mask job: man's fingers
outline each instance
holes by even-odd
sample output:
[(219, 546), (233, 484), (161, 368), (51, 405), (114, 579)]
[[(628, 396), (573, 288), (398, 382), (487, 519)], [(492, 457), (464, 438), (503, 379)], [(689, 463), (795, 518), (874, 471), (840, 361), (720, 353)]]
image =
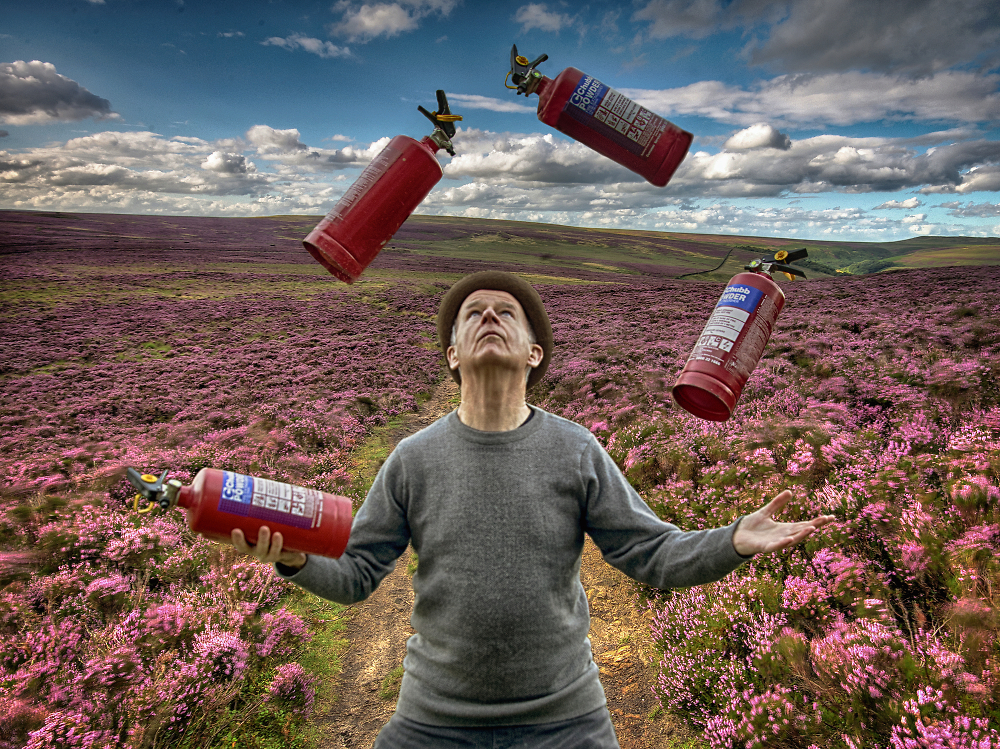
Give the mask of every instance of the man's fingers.
[(781, 492), (770, 500), (767, 505), (759, 510), (762, 514), (765, 514), (770, 517), (780, 513), (793, 495), (791, 491), (786, 489)]
[(242, 554), (253, 554), (253, 549), (246, 541), (245, 536), (242, 530), (236, 527), (231, 533), (231, 540), (235, 548)]

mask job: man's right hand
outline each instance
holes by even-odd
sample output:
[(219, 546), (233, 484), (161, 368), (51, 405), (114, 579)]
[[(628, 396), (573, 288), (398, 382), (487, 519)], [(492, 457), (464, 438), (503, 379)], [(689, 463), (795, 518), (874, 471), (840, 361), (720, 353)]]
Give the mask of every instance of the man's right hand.
[(258, 533), (258, 542), (255, 546), (248, 543), (242, 530), (236, 527), (231, 533), (232, 543), (239, 552), (255, 557), (259, 561), (272, 564), (278, 562), (289, 567), (300, 569), (306, 564), (307, 557), (305, 553), (294, 551), (282, 551), (283, 539), (281, 532), (276, 532), (272, 535), (268, 526), (262, 526)]

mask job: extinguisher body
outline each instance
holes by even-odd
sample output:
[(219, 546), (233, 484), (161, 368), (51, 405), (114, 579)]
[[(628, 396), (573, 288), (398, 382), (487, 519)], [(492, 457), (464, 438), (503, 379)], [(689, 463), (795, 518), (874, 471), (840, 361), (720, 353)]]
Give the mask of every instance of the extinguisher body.
[(698, 417), (712, 421), (726, 421), (731, 415), (746, 383), (760, 359), (785, 300), (784, 292), (767, 274), (758, 272), (742, 272), (731, 279), (694, 347), (671, 392), (674, 399), (681, 407)]
[(539, 95), (538, 119), (563, 133), (638, 174), (656, 186), (664, 186), (676, 170), (689, 149), (693, 136), (578, 69), (569, 66), (554, 79), (542, 76), (533, 91)]
[(428, 136), (419, 141), (401, 134), (393, 138), (372, 161), (323, 220), (302, 241), (312, 256), (337, 278), (347, 283), (353, 283), (442, 177), (443, 170), (435, 155), (440, 146)]
[(230, 543), (232, 529), (240, 528), (249, 543), (256, 544), (259, 529), (266, 524), (272, 533), (279, 532), (283, 535), (283, 549), (336, 558), (342, 554), (348, 542), (352, 520), (352, 506), (349, 498), (271, 480), (210, 468), (202, 468), (190, 486), (180, 487), (176, 504), (187, 509), (187, 518), (191, 530), (213, 540)]

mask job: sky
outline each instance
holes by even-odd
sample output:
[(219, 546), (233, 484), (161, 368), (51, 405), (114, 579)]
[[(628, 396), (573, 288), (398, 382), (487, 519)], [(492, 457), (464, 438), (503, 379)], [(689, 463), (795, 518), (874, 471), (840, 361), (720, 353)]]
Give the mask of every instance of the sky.
[[(0, 209), (175, 215), (248, 216), (327, 213), (372, 158), (397, 134), (419, 139), (434, 129), (416, 108), (436, 109), (435, 89), (446, 90), (452, 112), (464, 116), (453, 139), (456, 156), (438, 153), (445, 174), (417, 213), (522, 220), (579, 226), (837, 240), (890, 241), (926, 235), (1000, 236), (1000, 19), (995, 0), (634, 0), (630, 2), (480, 2), (472, 0), (341, 0), (302, 3), (294, 0), (0, 0)], [(550, 55), (537, 69), (553, 79), (565, 67), (576, 67), (696, 136), (689, 152), (667, 187), (659, 188), (537, 120), (537, 97), (518, 96), (504, 84), (514, 43), (529, 58)]]

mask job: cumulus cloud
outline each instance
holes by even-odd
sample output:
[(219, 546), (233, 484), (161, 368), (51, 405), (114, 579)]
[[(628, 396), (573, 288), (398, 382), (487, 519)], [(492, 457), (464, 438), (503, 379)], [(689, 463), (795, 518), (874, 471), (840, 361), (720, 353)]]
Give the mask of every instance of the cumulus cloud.
[(448, 99), (451, 104), (468, 109), (481, 109), (499, 112), (513, 112), (536, 113), (536, 107), (520, 104), (517, 100), (501, 99), (479, 95), (455, 94), (448, 93)]
[(228, 153), (221, 151), (214, 151), (209, 156), (201, 165), (202, 169), (221, 173), (236, 174), (245, 174), (257, 171), (253, 162), (248, 161), (245, 155), (234, 153)]
[(416, 29), (425, 17), (434, 14), (444, 17), (448, 16), (460, 0), (402, 0), (390, 3), (385, 2), (357, 4), (348, 0), (342, 0), (334, 5), (334, 11), (343, 13), (341, 21), (328, 25), (328, 31), (332, 35), (346, 38), (350, 41), (367, 42), (380, 36), (393, 37)]
[(293, 34), (287, 37), (271, 37), (260, 43), (265, 46), (278, 46), (291, 51), (301, 49), (324, 58), (335, 58), (350, 57), (351, 53), (349, 47), (340, 47), (330, 42), (299, 34)]
[[(785, 149), (759, 147), (769, 132), (748, 128), (749, 133), (738, 140), (758, 147), (716, 152), (698, 151), (688, 154), (666, 189), (653, 188), (632, 173), (582, 145), (550, 134), (493, 133), (477, 130), (463, 130), (455, 140), (457, 155), (445, 167), (446, 176), (491, 186), (518, 184), (544, 193), (559, 185), (573, 185), (580, 196), (594, 184), (633, 194), (648, 191), (662, 197), (771, 197), (829, 192), (885, 192), (932, 187), (939, 191), (961, 191), (968, 184), (986, 184), (986, 180), (1000, 177), (993, 165), (1000, 163), (1000, 142), (979, 139), (955, 143), (921, 152), (900, 139), (851, 137), (825, 135), (795, 140)], [(903, 208), (918, 207), (917, 199), (906, 199)], [(469, 196), (484, 188), (463, 188)]]
[(262, 159), (276, 163), (276, 168), (283, 172), (295, 170), (317, 172), (338, 170), (365, 165), (381, 151), (389, 141), (388, 137), (379, 139), (365, 147), (346, 146), (341, 149), (327, 149), (311, 147), (302, 142), (298, 129), (279, 130), (265, 125), (255, 125), (246, 132), (246, 139)]
[(979, 204), (974, 204), (970, 201), (963, 207), (958, 203), (945, 203), (940, 206), (952, 209), (950, 215), (963, 218), (973, 217), (980, 218), (1000, 216), (1000, 204), (983, 203)]
[(922, 206), (923, 204), (918, 198), (913, 197), (902, 201), (892, 200), (883, 203), (874, 207), (873, 210), (878, 210), (901, 209), (910, 210)]
[(771, 29), (768, 38), (751, 55), (751, 62), (776, 64), (787, 70), (836, 71), (858, 69), (923, 76), (981, 58), (987, 69), (996, 64), (1000, 47), (1000, 17), (994, 0), (878, 0), (798, 0), (788, 5), (788, 15)]
[(515, 22), (521, 24), (521, 33), (526, 33), (532, 29), (558, 33), (561, 29), (571, 26), (575, 21), (574, 17), (566, 14), (549, 11), (547, 5), (543, 3), (531, 3), (518, 8), (514, 16)]
[(648, 22), (647, 34), (654, 38), (669, 38), (677, 36), (687, 36), (693, 38), (703, 38), (717, 31), (726, 23), (723, 8), (718, 0), (651, 0), (646, 6), (636, 11), (632, 17), (634, 21)]
[(1000, 166), (995, 164), (981, 165), (977, 164), (958, 177), (942, 184), (932, 185), (923, 188), (919, 191), (924, 194), (941, 193), (956, 193), (960, 194), (983, 191), (1000, 191)]
[(53, 64), (36, 60), (31, 62), (19, 61), (8, 63), (0, 63), (0, 124), (27, 125), (61, 121), (77, 121), (92, 117), (99, 120), (120, 118), (118, 114), (112, 112), (110, 102), (92, 93), (75, 81), (58, 73)]
[(786, 125), (813, 127), (824, 125), (845, 125), (883, 120), (913, 120), (975, 123), (1000, 120), (1000, 75), (979, 76), (969, 72), (951, 71), (920, 79), (902, 79), (877, 74), (856, 72), (820, 75), (787, 75), (760, 82), (748, 89), (715, 81), (701, 81), (682, 87), (662, 90), (622, 89), (624, 94), (655, 112), (665, 115), (697, 115), (727, 123), (750, 125), (764, 121)]
[(247, 131), (246, 136), (249, 141), (262, 155), (293, 152), (308, 150), (309, 147), (300, 140), (300, 132), (296, 129), (279, 130), (265, 125), (255, 125)]
[(736, 133), (725, 142), (724, 148), (730, 151), (769, 148), (783, 150), (788, 150), (791, 146), (791, 140), (787, 134), (781, 133), (778, 129), (767, 123), (757, 123)]
[(741, 28), (750, 39), (746, 51), (752, 63), (767, 64), (786, 71), (835, 72), (857, 69), (920, 77), (958, 65), (979, 62), (984, 69), (992, 69), (1000, 58), (1000, 20), (994, 0), (883, 0), (873, 3), (868, 0), (785, 0), (650, 0), (635, 12), (632, 20), (645, 24), (644, 32), (654, 39), (684, 36), (700, 39), (721, 30)]

